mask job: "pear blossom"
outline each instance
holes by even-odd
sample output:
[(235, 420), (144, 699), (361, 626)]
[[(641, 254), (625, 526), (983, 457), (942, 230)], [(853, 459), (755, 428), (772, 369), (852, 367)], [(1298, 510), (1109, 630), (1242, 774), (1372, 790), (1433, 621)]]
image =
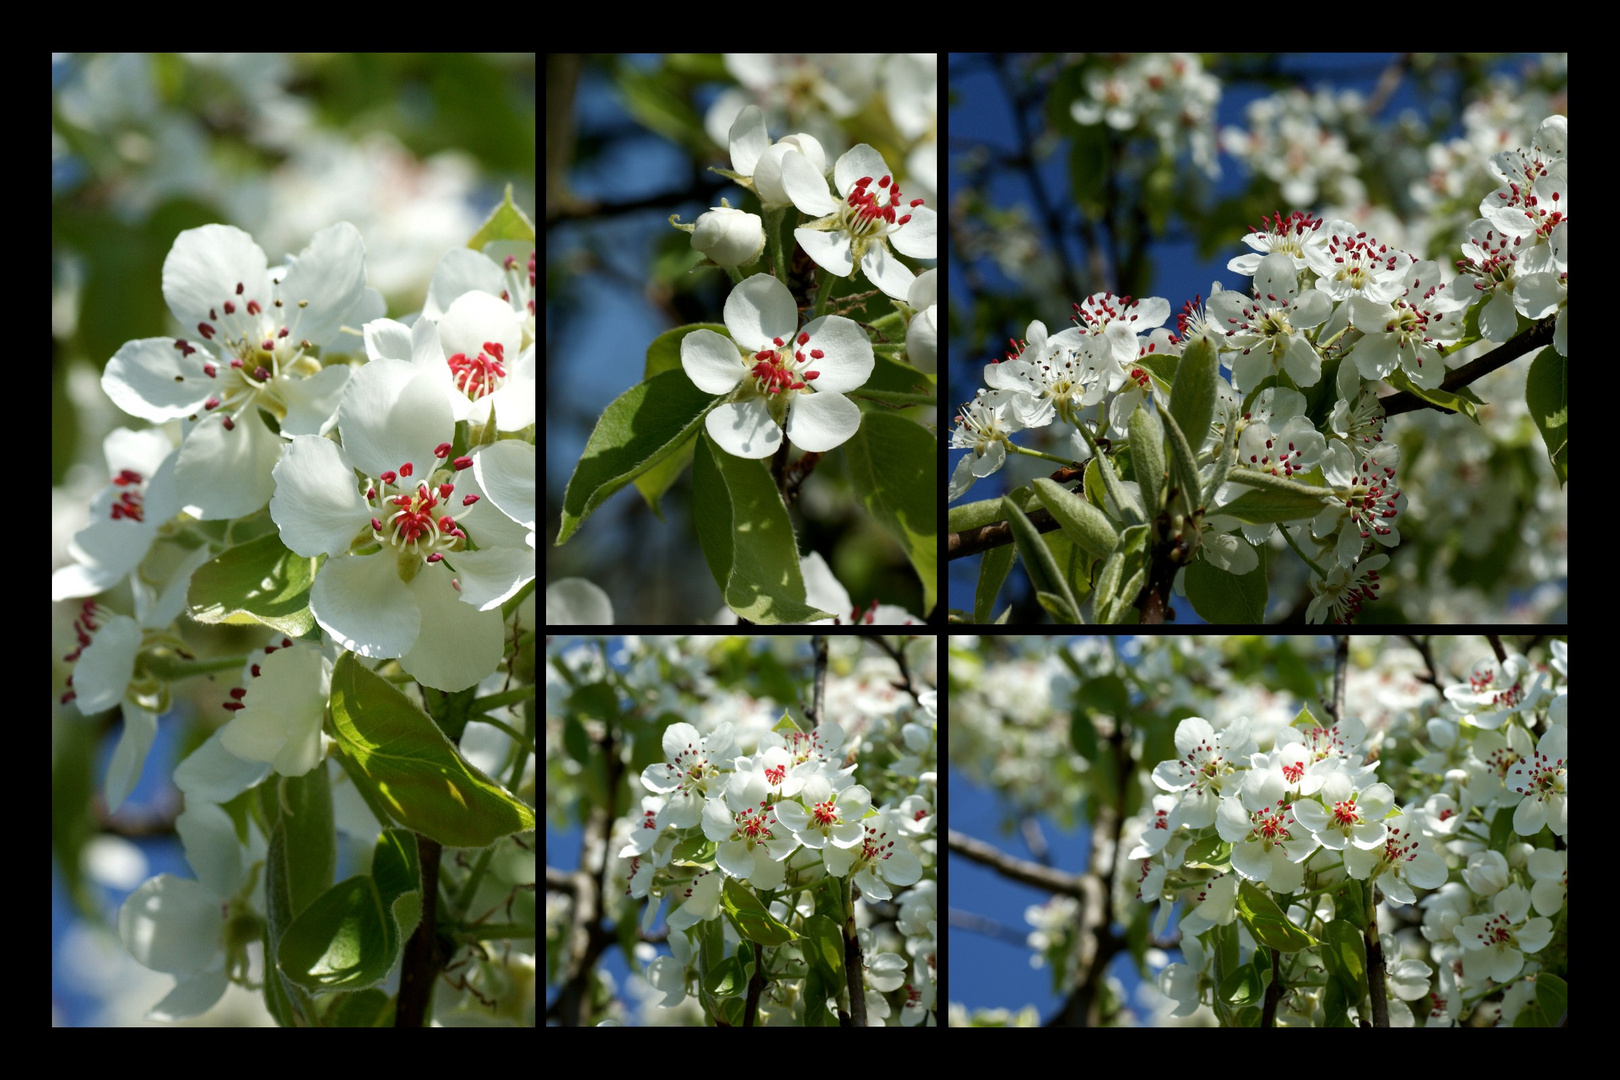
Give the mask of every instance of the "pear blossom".
[(758, 259), (765, 245), (762, 219), (757, 215), (723, 205), (698, 216), (691, 239), (691, 246), (719, 266), (734, 267), (749, 265)]
[(992, 475), (1005, 464), (1011, 434), (1024, 425), (1017, 415), (1017, 406), (1012, 392), (979, 388), (973, 400), (962, 406), (952, 429), (950, 447), (954, 449), (968, 448), (974, 451), (959, 458), (949, 486), (948, 501), (953, 501), (966, 493), (977, 479)]
[(1521, 796), (1514, 813), (1514, 829), (1517, 834), (1528, 836), (1537, 834), (1544, 825), (1560, 836), (1567, 835), (1567, 726), (1552, 726), (1541, 738), (1534, 753), (1516, 762), (1508, 772), (1506, 783), (1509, 793)]
[(1239, 772), (1247, 769), (1255, 747), (1248, 718), (1237, 718), (1218, 731), (1202, 717), (1188, 717), (1179, 722), (1174, 739), (1180, 758), (1159, 763), (1152, 772), (1153, 782), (1164, 791), (1184, 793), (1170, 826), (1185, 824), (1196, 829), (1215, 824), (1219, 797), (1228, 783), (1236, 790), (1242, 782)]
[(716, 797), (705, 801), (702, 818), (704, 836), (716, 842), (716, 862), (727, 874), (747, 881), (758, 888), (775, 889), (783, 884), (785, 873), (782, 862), (799, 847), (798, 841), (779, 828), (773, 829), (774, 820), (767, 802), (734, 813), (729, 810), (724, 799)]
[(1363, 791), (1353, 790), (1350, 778), (1342, 772), (1335, 772), (1327, 777), (1316, 799), (1299, 800), (1293, 807), (1294, 818), (1324, 847), (1336, 851), (1342, 851), (1349, 847), (1369, 849), (1382, 847), (1388, 835), (1388, 830), (1382, 819), (1393, 804), (1395, 794), (1387, 784), (1377, 783)]
[(1387, 832), (1383, 845), (1368, 848), (1357, 845), (1344, 850), (1344, 867), (1352, 877), (1362, 881), (1375, 876), (1388, 903), (1400, 906), (1414, 903), (1417, 897), (1412, 888), (1434, 889), (1447, 881), (1447, 864), (1419, 832), (1420, 819), (1402, 812), (1384, 822)]
[(915, 275), (889, 253), (889, 242), (901, 253), (919, 259), (936, 259), (937, 215), (919, 199), (906, 200), (880, 152), (863, 142), (842, 155), (834, 165), (833, 180), (839, 201), (827, 197), (825, 186), (808, 196), (795, 192), (794, 202), (804, 213), (823, 216), (794, 231), (799, 245), (819, 266), (840, 277), (850, 277), (857, 263), (870, 281), (891, 298), (904, 300)]
[(1349, 354), (1364, 379), (1383, 379), (1399, 368), (1418, 386), (1429, 390), (1440, 386), (1447, 367), (1437, 348), (1463, 337), (1463, 313), (1473, 300), (1440, 283), (1438, 264), (1425, 260), (1405, 269), (1405, 292), (1389, 303), (1358, 294), (1350, 298), (1351, 321), (1365, 336)]
[(820, 316), (799, 329), (797, 306), (786, 286), (768, 274), (747, 277), (732, 290), (723, 309), (730, 338), (702, 328), (687, 334), (681, 341), (681, 365), (698, 389), (714, 394), (730, 394), (728, 400), (712, 409), (705, 420), (709, 436), (726, 452), (743, 458), (765, 458), (776, 452), (784, 432), (794, 444), (807, 451), (826, 452), (844, 443), (860, 428), (860, 408), (843, 394), (864, 385), (875, 367), (871, 342), (856, 323), (841, 316)]
[[(870, 794), (864, 786), (856, 785), (835, 792), (825, 776), (815, 776), (806, 783), (797, 800), (784, 800), (774, 805), (775, 816), (805, 848), (824, 850), (829, 843), (836, 848), (852, 848), (862, 844), (865, 838), (865, 829), (861, 821), (870, 806)], [(847, 870), (849, 861), (843, 860), (839, 863)], [(833, 864), (828, 862), (828, 868), (831, 873)]]
[(1282, 801), (1253, 812), (1246, 811), (1237, 798), (1223, 797), (1217, 810), (1216, 829), (1221, 838), (1233, 844), (1232, 867), (1244, 879), (1263, 882), (1275, 893), (1291, 893), (1303, 884), (1304, 870), (1302, 864), (1317, 848), (1317, 844), (1293, 821), (1292, 806)]
[(721, 910), (720, 898), (724, 874), (717, 871), (705, 870), (700, 872), (692, 880), (672, 891), (672, 899), (680, 901), (669, 913), (667, 921), (671, 931), (685, 930), (701, 922), (717, 918)]
[(1320, 379), (1320, 355), (1301, 332), (1324, 323), (1333, 307), (1327, 295), (1312, 288), (1300, 296), (1297, 275), (1291, 256), (1277, 252), (1262, 257), (1254, 273), (1251, 297), (1239, 291), (1225, 291), (1211, 296), (1206, 306), (1211, 323), (1226, 334), (1225, 348), (1240, 350), (1241, 354), (1232, 360), (1233, 384), (1246, 393), (1270, 375), (1284, 370), (1298, 387), (1314, 386)]
[(227, 706), (234, 714), (219, 736), (224, 748), (245, 761), (270, 762), (278, 774), (301, 777), (320, 764), (326, 752), (322, 727), (330, 689), (332, 665), (317, 649), (285, 639), (253, 666), (248, 686), (232, 693), (234, 700)]
[(397, 360), (375, 360), (357, 370), (338, 409), (344, 446), (318, 436), (299, 436), (290, 443), (274, 471), (277, 487), (269, 508), (286, 545), (301, 556), (327, 555), (311, 588), (310, 605), (317, 622), (344, 647), (364, 657), (400, 658), (401, 666), (418, 681), (445, 691), (465, 689), (496, 669), (505, 646), (500, 611), (479, 609), (462, 590), (483, 598), (507, 594), (517, 567), (493, 561), (478, 568), (462, 565), (459, 554), (514, 525), (498, 511), (482, 506), (469, 457), (448, 461), (452, 428), (449, 405), (429, 374)]
[[(783, 137), (774, 144), (770, 143), (763, 112), (757, 105), (748, 105), (737, 113), (729, 129), (728, 142), (733, 171), (716, 170), (755, 190), (764, 208), (773, 209), (795, 204), (831, 205), (826, 186), (826, 154), (820, 142), (812, 135), (800, 133)], [(825, 214), (829, 210), (806, 211)]]
[(391, 359), (409, 363), (429, 375), (448, 401), (454, 422), (466, 420), (480, 428), (492, 420), (501, 432), (520, 431), (535, 423), (536, 375), (532, 334), (524, 331), (523, 317), (502, 298), (471, 288), (454, 299), (436, 319), (427, 317), (427, 309), (412, 327), (388, 318), (366, 322), (363, 332), (366, 353), (372, 360)]
[(854, 881), (864, 896), (877, 900), (891, 899), (893, 894), (888, 885), (906, 886), (916, 883), (921, 876), (922, 864), (904, 841), (902, 829), (894, 819), (894, 810), (885, 809), (862, 823), (864, 833), (860, 844), (849, 847), (834, 845), (824, 849), (823, 859), (829, 873), (840, 878), (854, 871)]
[(1493, 898), (1493, 913), (1472, 915), (1462, 919), (1456, 931), (1457, 940), (1464, 950), (1462, 960), (1465, 975), (1473, 980), (1487, 978), (1504, 983), (1517, 976), (1523, 969), (1524, 953), (1537, 953), (1550, 942), (1553, 934), (1553, 924), (1545, 917), (1526, 918), (1530, 908), (1530, 893), (1521, 885), (1513, 883)]
[[(380, 298), (365, 289), (364, 243), (353, 225), (343, 222), (321, 230), (287, 268), (272, 274), (264, 251), (241, 229), (218, 224), (187, 230), (178, 235), (163, 267), (163, 297), (188, 338), (143, 338), (126, 343), (107, 364), (101, 385), (113, 402), (132, 415), (156, 422), (185, 418), (190, 421), (175, 476), (183, 499), (207, 519), (237, 518), (261, 509), (274, 489), (270, 474), (286, 437), (327, 432), (349, 373), (347, 365), (323, 365), (314, 351), (335, 345), (344, 326), (369, 307), (381, 305)], [(277, 419), (280, 435), (263, 424), (260, 409)]]
[(611, 600), (599, 586), (585, 578), (567, 577), (548, 584), (546, 594), (546, 625), (613, 625), (614, 618)]
[(52, 573), (52, 601), (93, 595), (108, 589), (125, 579), (148, 554), (161, 529), (179, 512), (180, 505), (175, 488), (174, 471), (178, 456), (169, 438), (159, 429), (132, 430), (121, 428), (110, 432), (102, 443), (111, 481), (90, 499), (88, 524), (74, 535), (68, 549), (74, 561)]
[(658, 814), (657, 827), (688, 828), (699, 824), (711, 784), (719, 790), (729, 781), (722, 773), (722, 766), (729, 766), (735, 755), (732, 724), (723, 721), (706, 737), (690, 724), (679, 721), (665, 729), (661, 744), (668, 762), (649, 765), (641, 775), (641, 783), (651, 791), (668, 794), (668, 801)]

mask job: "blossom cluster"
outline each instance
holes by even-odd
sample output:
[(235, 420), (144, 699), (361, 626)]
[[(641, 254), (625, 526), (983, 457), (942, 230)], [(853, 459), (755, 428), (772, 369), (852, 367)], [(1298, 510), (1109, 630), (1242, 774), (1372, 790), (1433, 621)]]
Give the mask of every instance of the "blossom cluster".
[[(535, 264), (532, 237), (449, 251), (437, 264), (424, 308), (404, 321), (388, 318), (383, 295), (368, 285), (365, 243), (358, 229), (344, 221), (317, 232), (305, 249), (275, 267), (249, 233), (217, 223), (180, 232), (163, 264), (162, 291), (180, 335), (130, 340), (107, 363), (100, 386), (115, 405), (153, 427), (113, 431), (104, 442), (109, 484), (90, 501), (89, 521), (69, 545), (73, 562), (52, 574), (53, 600), (81, 599), (67, 700), (89, 717), (121, 705), (125, 725), (106, 777), (107, 810), (115, 812), (136, 785), (178, 682), (217, 671), (239, 671), (235, 687), (217, 689), (214, 732), (175, 771), (187, 805), (178, 823), (197, 882), (160, 874), (132, 895), (120, 919), (127, 947), (141, 963), (177, 976), (178, 986), (155, 1013), (170, 1018), (199, 1014), (219, 999), (230, 976), (245, 981), (245, 932), (232, 937), (226, 924), (262, 925), (265, 837), (221, 808), (272, 774), (298, 778), (322, 767), (333, 740), (324, 732), (335, 666), (349, 653), (440, 692), (464, 691), (500, 674), (515, 620), (534, 580)], [(175, 628), (183, 614), (198, 622), (261, 623), (266, 643), (243, 656), (198, 658)]]
[[(729, 338), (702, 328), (682, 337), (681, 363), (695, 385), (709, 393), (731, 395), (705, 419), (707, 432), (726, 452), (751, 459), (775, 454), (784, 435), (803, 450), (822, 453), (843, 444), (860, 428), (860, 410), (845, 394), (863, 386), (874, 369), (873, 349), (865, 332), (847, 316), (819, 314), (801, 326), (798, 307), (778, 272), (741, 277), (724, 306)], [(773, 223), (789, 208), (806, 216), (793, 237), (811, 261), (831, 275), (846, 279), (858, 270), (890, 298), (916, 306), (929, 339), (918, 346), (931, 355), (934, 299), (931, 270), (924, 282), (893, 255), (895, 251), (918, 259), (935, 259), (937, 215), (921, 198), (907, 199), (882, 155), (866, 143), (850, 148), (832, 166), (829, 192), (827, 154), (817, 137), (802, 132), (770, 142), (761, 108), (751, 105), (740, 110), (727, 135), (733, 169), (723, 173), (756, 194)], [(719, 266), (735, 268), (756, 265), (766, 248), (766, 227), (759, 216), (722, 205), (699, 217), (692, 230), (692, 245)]]
[[(1404, 948), (1379, 921), (1386, 934), (1392, 1022), (1411, 1024), (1413, 1009), (1428, 1013), (1427, 1023), (1452, 1024), (1493, 987), (1510, 985), (1506, 1010), (1520, 1007), (1529, 991), (1522, 978), (1539, 970), (1538, 958), (1563, 918), (1567, 889), (1566, 852), (1547, 838), (1567, 836), (1567, 663), (1564, 643), (1553, 642), (1553, 664), (1539, 670), (1518, 654), (1477, 664), (1468, 683), (1445, 688), (1444, 701), (1421, 728), (1428, 747), (1401, 776), (1379, 780), (1381, 740), (1354, 716), (1327, 723), (1308, 713), (1260, 738), (1249, 719), (1184, 718), (1174, 734), (1178, 756), (1154, 768), (1152, 808), (1129, 852), (1139, 899), (1160, 904), (1154, 930), (1161, 935), (1178, 904), (1184, 959), (1160, 972), (1159, 986), (1179, 1003), (1175, 1015), (1187, 1015), (1209, 998), (1212, 951), (1202, 936), (1237, 917), (1240, 880), (1268, 889), (1298, 926), (1339, 919), (1334, 892), (1345, 878), (1376, 884), (1388, 906), (1421, 906), (1424, 949)], [(1308, 1023), (1322, 1015), (1321, 988), (1296, 987), (1287, 1006), (1293, 1022)], [(1510, 816), (1514, 840), (1498, 840), (1497, 815)]]
[[(914, 847), (931, 837), (935, 813), (923, 793), (909, 795), (890, 805), (873, 806), (871, 791), (853, 778), (858, 764), (843, 765), (846, 737), (838, 723), (825, 723), (806, 735), (788, 725), (761, 735), (751, 754), (740, 752), (732, 724), (722, 722), (706, 735), (682, 721), (665, 729), (662, 744), (667, 762), (648, 766), (642, 773), (642, 812), (618, 856), (630, 860), (628, 891), (633, 898), (668, 897), (673, 902), (667, 918), (671, 931), (686, 931), (721, 916), (721, 882), (726, 875), (765, 891), (783, 889), (790, 871), (799, 884), (821, 877), (846, 878), (870, 901), (895, 900), (896, 890), (919, 883), (924, 869)], [(908, 943), (913, 961), (890, 955), (868, 958), (873, 967), (913, 966), (912, 987), (898, 1018), (907, 1026), (924, 1023), (933, 1004), (934, 979), (928, 963), (937, 950), (930, 927)], [(691, 956), (678, 952), (654, 963), (650, 978), (665, 994), (665, 1006), (677, 1006), (685, 996)], [(910, 752), (925, 756), (933, 753), (937, 733), (931, 721), (903, 723), (899, 734)], [(675, 854), (697, 831), (713, 845), (714, 870), (675, 861)], [(785, 918), (792, 912), (787, 902), (777, 901), (773, 912)], [(649, 919), (659, 906), (651, 903), (646, 912)]]
[[(768, 921), (772, 973), (819, 962), (811, 953), (813, 917), (835, 915), (838, 935), (847, 924), (859, 933), (868, 1024), (932, 1025), (937, 985), (936, 780), (938, 740), (933, 650), (926, 639), (900, 641), (910, 664), (911, 693), (897, 688), (892, 661), (829, 641), (837, 674), (825, 678), (822, 723), (807, 730), (770, 703), (745, 691), (711, 661), (744, 647), (766, 664), (803, 662), (804, 639), (775, 638), (743, 646), (738, 638), (627, 638), (612, 663), (624, 662), (621, 693), (657, 706), (665, 719), (628, 742), (624, 751), (644, 767), (627, 773), (634, 809), (613, 824), (602, 910), (625, 927), (639, 921), (644, 934), (667, 922), (668, 951), (639, 947), (652, 1003), (693, 1015), (716, 1008), (715, 967), (731, 955), (747, 960)], [(591, 794), (566, 766), (564, 720), (573, 705), (567, 693), (548, 699), (548, 757), (558, 763), (547, 797), (559, 809)], [(759, 1002), (761, 1023), (813, 1024), (812, 1011), (826, 1006), (792, 975), (773, 978), (771, 999)], [(557, 637), (554, 666), (572, 686), (617, 675), (590, 645)], [(758, 899), (758, 923), (742, 923), (732, 903), (744, 890)], [(568, 952), (565, 911), (548, 924), (558, 950)], [(658, 1012), (654, 1022), (680, 1022), (681, 1012)]]
[[(1244, 238), (1250, 250), (1227, 267), (1252, 279), (1249, 290), (1213, 292), (1186, 304), (1170, 329), (1170, 302), (1098, 293), (1075, 305), (1074, 326), (1055, 333), (1036, 320), (1004, 359), (985, 365), (984, 386), (960, 411), (950, 446), (971, 451), (959, 460), (949, 487), (952, 500), (1004, 466), (1018, 432), (1062, 424), (1073, 429), (1065, 448), (1075, 462), (1090, 462), (1094, 447), (1127, 440), (1137, 411), (1167, 405), (1180, 362), (1197, 343), (1213, 348), (1231, 376), (1217, 382), (1218, 401), (1208, 429), (1185, 432), (1207, 499), (1199, 514), (1189, 507), (1187, 546), (1213, 568), (1241, 576), (1258, 566), (1258, 548), (1282, 536), (1311, 566), (1312, 621), (1346, 621), (1377, 596), (1377, 574), (1400, 539), (1398, 520), (1407, 503), (1399, 482), (1400, 447), (1384, 437), (1384, 411), (1375, 389), (1383, 381), (1403, 390), (1433, 394), (1463, 357), (1455, 346), (1481, 338), (1502, 343), (1519, 331), (1520, 320), (1556, 317), (1552, 347), (1567, 357), (1567, 119), (1553, 115), (1541, 123), (1533, 147), (1493, 154), (1488, 164), (1498, 186), (1481, 197), (1478, 219), (1467, 228), (1456, 271), (1385, 243), (1351, 220), (1278, 212)], [(1239, 500), (1259, 489), (1296, 502), (1258, 514)], [(1127, 525), (1140, 518), (1110, 490), (1106, 512)], [(1134, 497), (1141, 477), (1122, 485)], [(1312, 405), (1323, 385), (1328, 403)]]

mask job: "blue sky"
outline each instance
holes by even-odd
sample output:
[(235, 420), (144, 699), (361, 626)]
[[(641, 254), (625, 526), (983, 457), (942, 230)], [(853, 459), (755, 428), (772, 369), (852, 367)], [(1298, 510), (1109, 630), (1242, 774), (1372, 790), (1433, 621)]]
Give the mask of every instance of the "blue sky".
[[(974, 55), (951, 55), (949, 180), (954, 189), (965, 161), (982, 146), (1009, 155), (1016, 149), (1014, 112), (1005, 88), (993, 67)], [(1173, 315), (1196, 296), (1208, 297), (1214, 280), (1227, 289), (1246, 287), (1247, 279), (1226, 269), (1228, 260), (1248, 250), (1235, 235), (1231, 245), (1207, 260), (1199, 258), (1190, 239), (1165, 240), (1151, 244), (1154, 275), (1149, 295), (1167, 298)], [(1371, 94), (1380, 76), (1387, 71), (1394, 54), (1304, 54), (1285, 55), (1279, 62), (1281, 73), (1297, 76), (1308, 90), (1323, 87)], [(1003, 327), (991, 340), (997, 345), (989, 354), (970, 350), (964, 341), (951, 340), (947, 395), (953, 414), (982, 384), (982, 366), (1005, 350), (1007, 337), (1023, 337), (1025, 324)], [(1214, 126), (1243, 125), (1248, 104), (1272, 91), (1250, 83), (1224, 84)], [(1435, 93), (1421, 98), (1412, 78), (1406, 78), (1376, 119), (1382, 123), (1430, 101), (1449, 101), (1448, 79), (1437, 77)], [(972, 611), (979, 559), (972, 557), (950, 562), (948, 602), (953, 609)], [(988, 188), (988, 199), (997, 209), (1032, 204), (1032, 194), (1024, 175), (1001, 170)], [(1067, 148), (1059, 142), (1037, 168), (1049, 200), (1061, 203), (1069, 189)], [(1229, 197), (1243, 190), (1249, 179), (1235, 159), (1222, 155), (1222, 176), (1212, 184), (1214, 198)], [(990, 290), (1016, 294), (1019, 287), (983, 258), (971, 267)], [(1005, 471), (977, 484), (960, 502), (996, 498), (1012, 486)], [(950, 246), (947, 282), (953, 302), (963, 303), (968, 295), (957, 248)], [(1068, 327), (1069, 308), (1039, 314), (1051, 331)], [(1087, 254), (1077, 236), (1068, 237), (1070, 261), (1083, 266)], [(1202, 623), (1183, 598), (1176, 601), (1177, 622)], [(1492, 70), (1513, 71), (1523, 59), (1509, 54), (1490, 63)], [(946, 477), (967, 450), (948, 450)], [(1283, 213), (1308, 207), (1278, 207)], [(1172, 220), (1171, 233), (1181, 231)]]

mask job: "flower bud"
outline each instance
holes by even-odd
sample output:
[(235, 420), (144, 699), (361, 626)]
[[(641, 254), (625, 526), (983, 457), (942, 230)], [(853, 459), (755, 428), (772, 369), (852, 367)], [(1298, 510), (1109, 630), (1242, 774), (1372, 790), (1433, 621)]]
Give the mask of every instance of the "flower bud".
[(717, 207), (699, 216), (691, 241), (693, 248), (706, 255), (720, 266), (742, 266), (754, 262), (762, 252), (765, 240), (761, 219), (758, 215), (727, 207)]

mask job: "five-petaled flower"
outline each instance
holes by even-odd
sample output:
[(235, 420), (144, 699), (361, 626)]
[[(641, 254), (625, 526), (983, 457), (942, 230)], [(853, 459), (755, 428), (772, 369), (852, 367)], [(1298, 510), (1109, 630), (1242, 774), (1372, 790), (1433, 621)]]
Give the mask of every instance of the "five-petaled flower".
[[(273, 490), (271, 473), (287, 437), (322, 434), (329, 429), (350, 369), (342, 364), (324, 367), (313, 351), (335, 343), (343, 326), (352, 323), (364, 304), (381, 303), (365, 286), (364, 244), (356, 227), (345, 222), (321, 230), (287, 269), (270, 272), (264, 251), (242, 230), (218, 223), (180, 232), (163, 266), (163, 294), (171, 312), (190, 336), (179, 339), (162, 337), (131, 340), (109, 361), (101, 381), (105, 393), (127, 413), (156, 422), (185, 418), (190, 422), (175, 471), (182, 498), (208, 519), (239, 518), (262, 508)], [(281, 434), (272, 431), (260, 418), (261, 410), (275, 418)]]
[(839, 199), (828, 197), (824, 186), (807, 193), (799, 189), (789, 189), (797, 206), (806, 213), (821, 216), (794, 231), (800, 247), (821, 267), (840, 277), (849, 277), (858, 263), (867, 278), (892, 299), (906, 300), (914, 275), (887, 250), (890, 242), (901, 253), (919, 259), (936, 259), (937, 215), (919, 199), (906, 200), (880, 152), (862, 143), (842, 155), (834, 165), (833, 180)]
[(276, 490), (269, 507), (285, 545), (302, 556), (327, 555), (310, 590), (310, 606), (317, 622), (345, 648), (367, 658), (400, 658), (401, 666), (421, 683), (446, 691), (464, 690), (495, 670), (504, 650), (503, 618), (489, 598), (507, 594), (533, 563), (467, 550), (474, 537), (490, 553), (523, 545), (523, 531), (505, 515), (483, 504), (468, 457), (450, 459), (451, 408), (429, 374), (399, 360), (373, 360), (355, 371), (338, 410), (344, 445), (319, 436), (300, 436), (291, 441), (274, 471)]
[(1521, 797), (1514, 813), (1514, 826), (1516, 834), (1528, 836), (1538, 833), (1544, 824), (1561, 837), (1567, 833), (1567, 726), (1555, 725), (1542, 736), (1534, 752), (1513, 765), (1505, 779), (1509, 794)]
[(788, 288), (769, 275), (753, 275), (734, 287), (723, 308), (730, 339), (707, 329), (694, 330), (682, 339), (681, 359), (684, 370), (698, 388), (711, 394), (730, 394), (728, 400), (709, 411), (706, 432), (725, 452), (744, 458), (767, 458), (780, 446), (784, 428), (790, 441), (805, 451), (826, 452), (846, 442), (860, 427), (860, 407), (843, 395), (862, 386), (873, 371), (874, 357), (870, 342), (857, 324), (841, 316), (820, 316), (799, 329), (797, 308)]

